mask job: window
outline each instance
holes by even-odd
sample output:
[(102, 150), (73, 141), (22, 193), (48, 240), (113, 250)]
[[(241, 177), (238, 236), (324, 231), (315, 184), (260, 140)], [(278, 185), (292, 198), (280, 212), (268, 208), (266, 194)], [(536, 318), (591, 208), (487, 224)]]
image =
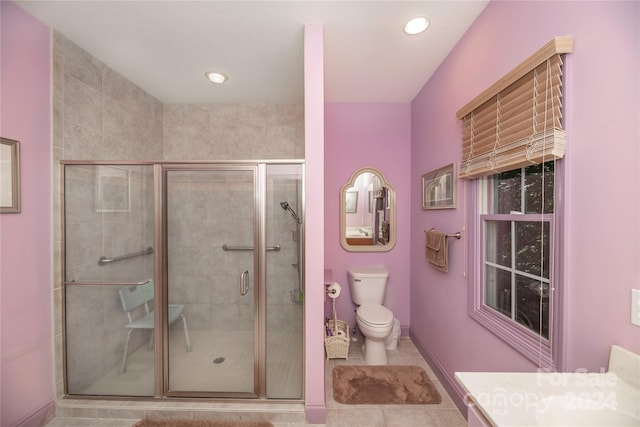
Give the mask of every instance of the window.
[(495, 174), (475, 181), (477, 197), (477, 227), (479, 262), (474, 279), (476, 294), (470, 315), (533, 361), (544, 367), (553, 367), (552, 347), (553, 313), (555, 279), (553, 265), (555, 244), (555, 201), (556, 161), (551, 161)]
[(560, 275), (554, 265), (561, 266), (555, 259), (560, 246), (558, 228), (562, 181), (562, 164), (567, 142), (563, 119), (563, 72), (565, 56), (572, 51), (572, 37), (555, 37), (459, 110), (455, 116), (462, 121), (462, 160), (459, 178), (472, 180), (470, 197), (472, 238), (469, 255), (472, 262), (469, 315), (542, 368), (554, 368), (560, 356), (553, 341), (559, 329), (558, 296), (562, 289), (557, 283)]

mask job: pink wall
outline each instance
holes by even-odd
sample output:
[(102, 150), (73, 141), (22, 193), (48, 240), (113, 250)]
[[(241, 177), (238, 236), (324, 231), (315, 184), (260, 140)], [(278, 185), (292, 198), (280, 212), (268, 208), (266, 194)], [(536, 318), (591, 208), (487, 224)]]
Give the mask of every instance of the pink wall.
[[(585, 368), (594, 370), (606, 365), (609, 346), (615, 342), (640, 353), (640, 329), (629, 324), (630, 288), (640, 288), (639, 139), (640, 4), (636, 2), (571, 3), (555, 2), (492, 2), (411, 104), (327, 104), (323, 112), (322, 25), (305, 27), (306, 146), (307, 160), (306, 240), (306, 371), (305, 394), (308, 419), (318, 422), (324, 421), (324, 375), (322, 354), (322, 269), (331, 268), (345, 291), (338, 300), (338, 315), (353, 325), (355, 321), (345, 272), (352, 266), (385, 265), (391, 272), (386, 304), (426, 349), (449, 379), (456, 370), (531, 370), (535, 367), (467, 316), (466, 239), (451, 243), (451, 271), (446, 275), (430, 269), (423, 260), (424, 229), (433, 227), (454, 232), (465, 226), (464, 202), (454, 211), (421, 211), (419, 178), (424, 172), (460, 160), (460, 124), (455, 118), (455, 111), (555, 35), (573, 35), (576, 49), (567, 62), (567, 119), (570, 145), (567, 156), (565, 279), (568, 294), (566, 312), (566, 370)], [(49, 30), (11, 3), (1, 2), (2, 19), (1, 96), (0, 133), (22, 142), (22, 214), (0, 215), (0, 295), (2, 426), (34, 421), (53, 400), (51, 319), (50, 106), (50, 65)], [(352, 253), (344, 251), (339, 244), (339, 190), (355, 169), (369, 165), (381, 169), (397, 191), (398, 233), (396, 248), (386, 253)], [(602, 141), (614, 149), (607, 152), (596, 147)], [(459, 198), (463, 201), (467, 186), (459, 184)]]
[[(452, 211), (421, 211), (419, 177), (426, 171), (460, 160), (461, 123), (454, 117), (457, 110), (555, 36), (573, 35), (574, 51), (566, 61), (566, 120), (568, 133), (565, 226), (563, 235), (567, 243), (563, 249), (564, 286), (566, 290), (564, 334), (564, 369), (570, 371), (580, 368), (596, 370), (607, 365), (610, 345), (617, 344), (640, 353), (640, 328), (630, 324), (630, 289), (640, 287), (639, 154), (640, 126), (640, 2), (491, 2), (412, 103), (412, 230), (434, 227), (451, 232), (465, 229), (467, 209), (464, 202), (468, 183), (459, 183), (459, 207)], [(536, 367), (467, 316), (467, 238), (452, 242), (450, 249), (451, 268), (447, 275), (428, 268), (423, 256), (423, 236), (414, 231), (411, 243), (411, 330), (450, 382), (455, 371), (530, 371)]]
[(326, 424), (324, 361), (323, 308), (320, 303), (324, 296), (323, 280), (324, 276), (324, 185), (323, 181), (324, 167), (324, 107), (324, 49), (323, 26), (316, 24), (305, 25), (304, 51), (305, 85), (305, 156), (307, 160), (305, 168), (305, 300), (305, 409), (307, 420), (314, 424)]
[[(351, 301), (346, 270), (353, 267), (384, 266), (389, 270), (390, 275), (384, 304), (393, 311), (395, 316), (406, 330), (409, 326), (410, 212), (410, 175), (408, 167), (410, 163), (410, 104), (384, 104), (325, 104), (325, 155), (326, 161), (324, 174), (325, 192), (325, 267), (333, 270), (334, 280), (341, 284), (343, 290), (336, 302), (338, 317), (351, 325), (355, 324), (355, 306)], [(371, 252), (357, 253), (345, 251), (340, 244), (339, 220), (340, 210), (340, 190), (356, 170), (365, 166), (378, 168), (396, 190), (397, 208), (397, 239), (395, 247), (390, 252)], [(330, 313), (330, 299), (325, 299), (326, 312)]]
[(1, 383), (1, 410), (0, 425), (5, 426), (37, 424), (45, 416), (54, 398), (52, 345), (51, 302), (51, 205), (50, 88), (50, 30), (10, 2), (1, 1), (1, 57), (0, 132), (2, 136), (21, 141), (21, 214), (0, 214), (0, 273)]

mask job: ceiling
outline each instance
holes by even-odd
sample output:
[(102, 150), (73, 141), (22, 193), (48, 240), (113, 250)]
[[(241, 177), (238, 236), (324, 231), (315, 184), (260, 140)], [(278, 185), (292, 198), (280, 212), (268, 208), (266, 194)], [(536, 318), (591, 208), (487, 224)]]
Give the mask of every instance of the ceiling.
[[(425, 83), (487, 4), (489, 0), (457, 1), (241, 1), (36, 1), (15, 1), (30, 14), (69, 39), (164, 103), (291, 103), (303, 100), (303, 37), (305, 24), (322, 24), (324, 28), (325, 102), (411, 102)], [(419, 15), (427, 15), (432, 23), (427, 31), (419, 35), (409, 36), (402, 31), (406, 19)], [(212, 70), (228, 74), (229, 80), (221, 86), (205, 80), (204, 73)]]

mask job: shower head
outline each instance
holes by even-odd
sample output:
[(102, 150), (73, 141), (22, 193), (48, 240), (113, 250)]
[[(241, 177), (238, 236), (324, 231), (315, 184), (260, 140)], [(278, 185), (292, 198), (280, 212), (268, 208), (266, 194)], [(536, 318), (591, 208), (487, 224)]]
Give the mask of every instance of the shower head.
[(299, 225), (302, 224), (302, 220), (301, 220), (293, 209), (292, 209), (287, 201), (282, 201), (281, 203), (280, 201), (280, 205), (285, 211), (289, 211), (290, 213)]

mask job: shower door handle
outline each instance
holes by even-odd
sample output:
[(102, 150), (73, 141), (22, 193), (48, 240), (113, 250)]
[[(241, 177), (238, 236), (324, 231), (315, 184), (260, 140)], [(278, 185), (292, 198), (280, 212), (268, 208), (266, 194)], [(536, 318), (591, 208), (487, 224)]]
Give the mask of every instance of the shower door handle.
[(249, 275), (249, 271), (245, 271), (241, 274), (240, 279), (240, 292), (241, 296), (245, 296), (248, 293), (249, 289), (249, 280), (248, 282)]

